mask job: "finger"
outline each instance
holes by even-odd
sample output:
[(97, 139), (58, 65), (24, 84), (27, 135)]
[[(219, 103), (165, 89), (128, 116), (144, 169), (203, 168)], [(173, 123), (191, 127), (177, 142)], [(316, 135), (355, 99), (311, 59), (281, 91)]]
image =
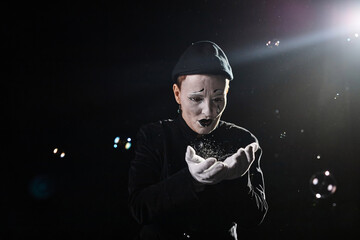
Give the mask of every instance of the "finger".
[(195, 150), (190, 146), (188, 146), (187, 149), (185, 159), (187, 162), (194, 163), (199, 163), (203, 161), (204, 159), (197, 155), (196, 154)]
[(249, 162), (252, 162), (255, 158), (255, 152), (258, 150), (259, 146), (257, 143), (253, 143), (249, 145), (248, 146), (248, 152), (250, 159), (249, 157)]
[(225, 178), (226, 174), (226, 166), (221, 162), (216, 162), (213, 166), (203, 173), (207, 175), (205, 175), (204, 178), (204, 180), (211, 184), (215, 184), (221, 181)]
[(213, 161), (213, 159), (216, 163), (217, 159), (213, 157), (209, 157), (211, 158), (207, 158), (206, 160), (210, 160)]
[(237, 162), (241, 160), (242, 158), (247, 157), (246, 152), (246, 148), (244, 149), (245, 148), (240, 148), (237, 152), (235, 157), (235, 161)]
[(241, 155), (243, 151), (244, 153), (245, 149), (243, 148), (239, 148), (236, 154)]
[(241, 148), (239, 148), (237, 152), (224, 160), (224, 162), (227, 166), (231, 168), (232, 167), (243, 157), (245, 149)]
[(253, 158), (253, 153), (254, 155), (253, 151), (253, 147), (252, 145), (248, 145), (248, 147), (247, 145), (244, 151), (246, 155), (247, 161), (250, 162), (251, 162)]
[(217, 166), (219, 164), (223, 164), (222, 162), (218, 162), (216, 158), (212, 157), (209, 158), (205, 160), (208, 161), (214, 161), (214, 163), (208, 168), (203, 171), (206, 172)]
[(207, 169), (211, 167), (212, 165), (216, 163), (216, 159), (214, 158), (211, 158), (207, 159), (203, 161), (198, 164), (195, 171), (198, 173), (202, 173), (203, 172)]
[(259, 149), (259, 146), (257, 142), (254, 142), (250, 144), (247, 146), (252, 146), (254, 153)]
[(237, 161), (236, 160), (236, 159), (239, 155), (239, 153), (236, 153), (231, 156), (225, 159), (223, 163), (228, 167), (231, 168), (235, 165)]
[(187, 146), (186, 154), (187, 158), (188, 158), (192, 159), (195, 154), (195, 150), (190, 146)]

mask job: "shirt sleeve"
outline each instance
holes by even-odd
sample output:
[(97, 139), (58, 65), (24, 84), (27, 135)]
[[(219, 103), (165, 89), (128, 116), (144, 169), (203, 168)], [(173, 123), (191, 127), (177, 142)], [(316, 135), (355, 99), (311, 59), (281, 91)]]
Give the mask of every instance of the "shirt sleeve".
[(157, 129), (144, 127), (139, 130), (137, 137), (137, 145), (134, 159), (130, 162), (129, 177), (129, 204), (130, 212), (138, 223), (145, 224), (166, 220), (168, 215), (173, 215), (192, 202), (197, 200), (190, 172), (187, 168), (182, 169), (171, 176), (167, 176), (167, 164), (163, 158), (161, 146), (163, 146), (161, 132)]

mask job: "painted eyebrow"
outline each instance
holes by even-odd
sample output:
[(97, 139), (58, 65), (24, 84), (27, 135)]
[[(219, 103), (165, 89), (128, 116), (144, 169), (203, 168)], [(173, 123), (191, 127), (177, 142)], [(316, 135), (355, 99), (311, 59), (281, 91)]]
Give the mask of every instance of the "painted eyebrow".
[[(216, 89), (212, 92), (214, 93), (218, 91), (224, 92), (223, 91), (225, 90), (223, 89)], [(193, 94), (198, 93), (200, 93), (204, 91), (204, 88), (199, 91), (193, 92), (192, 91)]]
[(222, 91), (223, 93), (224, 89), (216, 89), (215, 91), (214, 89), (214, 93), (218, 91)]
[(199, 91), (193, 92), (191, 93), (200, 93), (204, 91), (204, 88)]

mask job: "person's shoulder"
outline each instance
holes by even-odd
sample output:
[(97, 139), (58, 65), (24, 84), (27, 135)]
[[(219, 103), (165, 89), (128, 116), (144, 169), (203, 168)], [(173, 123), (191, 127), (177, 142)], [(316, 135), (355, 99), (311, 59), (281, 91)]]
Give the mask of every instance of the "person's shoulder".
[(165, 140), (166, 130), (165, 131), (166, 126), (173, 123), (173, 119), (167, 119), (165, 120), (161, 120), (154, 122), (152, 122), (141, 125), (137, 133), (137, 144), (141, 145), (144, 144), (152, 148), (159, 148)]
[(247, 129), (243, 127), (237, 125), (233, 123), (224, 121), (221, 120), (220, 123), (220, 127), (228, 131), (242, 133), (250, 133), (251, 135), (251, 132)]
[(159, 120), (155, 122), (152, 122), (144, 124), (140, 127), (139, 132), (140, 132), (146, 135), (154, 135), (160, 136), (166, 127), (174, 125), (174, 120), (172, 119), (165, 119), (163, 120)]
[(174, 124), (174, 120), (172, 119), (166, 119), (162, 120), (159, 120), (157, 121), (144, 124), (139, 129), (148, 130), (160, 129), (170, 125), (172, 125)]
[(243, 127), (237, 125), (233, 123), (224, 121), (220, 121), (220, 128), (224, 131), (225, 131), (228, 136), (235, 137), (240, 137), (244, 139), (248, 139), (249, 142), (258, 141), (254, 134), (249, 130)]

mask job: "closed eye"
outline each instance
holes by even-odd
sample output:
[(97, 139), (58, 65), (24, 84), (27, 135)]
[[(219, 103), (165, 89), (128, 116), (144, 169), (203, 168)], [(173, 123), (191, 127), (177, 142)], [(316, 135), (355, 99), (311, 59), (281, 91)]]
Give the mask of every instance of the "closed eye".
[(225, 100), (222, 98), (215, 98), (213, 101), (217, 103), (223, 102)]
[(190, 100), (196, 102), (201, 102), (203, 99), (204, 98), (198, 97), (189, 97)]

